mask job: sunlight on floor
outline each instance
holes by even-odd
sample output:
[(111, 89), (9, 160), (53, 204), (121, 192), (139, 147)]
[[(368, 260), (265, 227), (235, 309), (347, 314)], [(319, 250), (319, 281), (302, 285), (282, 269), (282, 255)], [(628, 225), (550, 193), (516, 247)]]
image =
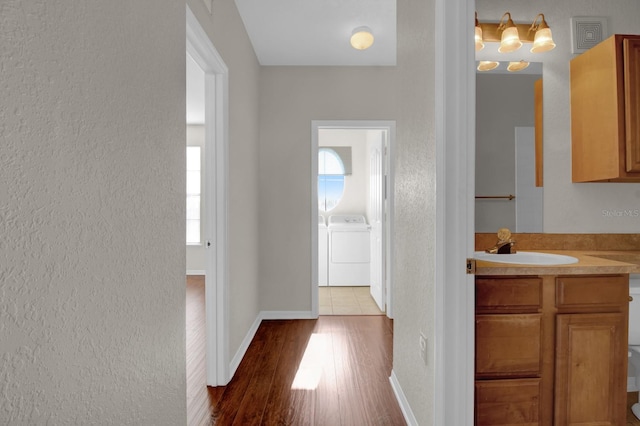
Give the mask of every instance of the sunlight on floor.
[(295, 389), (312, 390), (316, 389), (320, 381), (326, 362), (331, 356), (329, 342), (330, 336), (325, 334), (319, 334), (315, 333), (311, 335), (292, 385), (291, 389)]

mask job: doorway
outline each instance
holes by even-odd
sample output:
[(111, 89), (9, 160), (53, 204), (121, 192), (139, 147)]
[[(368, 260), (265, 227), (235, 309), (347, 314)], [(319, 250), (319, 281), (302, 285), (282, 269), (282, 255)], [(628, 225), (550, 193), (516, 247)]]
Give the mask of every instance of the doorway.
[(201, 218), (203, 255), (204, 259), (205, 291), (206, 344), (206, 385), (211, 386), (225, 385), (229, 382), (228, 329), (228, 315), (227, 300), (228, 296), (227, 223), (228, 185), (227, 171), (228, 143), (228, 69), (218, 52), (190, 9), (186, 5), (186, 56), (203, 72), (202, 87), (196, 90), (202, 95), (203, 107), (203, 131), (202, 170), (203, 206)]
[[(392, 267), (393, 180), (392, 159), (395, 134), (395, 121), (312, 121), (312, 231), (312, 308), (314, 316), (320, 315), (320, 291), (323, 297), (323, 304), (327, 303), (326, 294), (354, 294), (354, 314), (369, 314), (376, 310), (384, 312), (389, 318), (393, 318), (393, 294), (391, 282)], [(333, 241), (346, 241), (349, 237), (349, 233), (353, 234), (354, 243), (364, 252), (359, 254), (351, 250), (346, 250), (348, 258), (343, 265), (332, 252)], [(331, 171), (321, 174), (319, 156), (326, 154), (328, 163), (334, 153), (342, 165), (342, 174)], [(347, 216), (346, 222), (354, 225), (367, 226), (367, 248), (362, 248), (362, 229), (347, 229), (337, 223), (339, 216)], [(361, 286), (367, 286), (368, 300), (375, 301), (363, 313), (357, 302), (363, 292)], [(321, 194), (324, 202), (318, 201)], [(337, 252), (346, 252), (340, 248)], [(323, 311), (328, 312), (324, 305)]]

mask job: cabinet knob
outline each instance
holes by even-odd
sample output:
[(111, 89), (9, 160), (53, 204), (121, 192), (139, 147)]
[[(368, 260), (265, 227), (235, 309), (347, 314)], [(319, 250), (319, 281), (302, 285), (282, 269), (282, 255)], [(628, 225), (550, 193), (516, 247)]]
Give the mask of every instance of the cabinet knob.
[(629, 296), (629, 302), (632, 302), (633, 301), (633, 297), (631, 296)]

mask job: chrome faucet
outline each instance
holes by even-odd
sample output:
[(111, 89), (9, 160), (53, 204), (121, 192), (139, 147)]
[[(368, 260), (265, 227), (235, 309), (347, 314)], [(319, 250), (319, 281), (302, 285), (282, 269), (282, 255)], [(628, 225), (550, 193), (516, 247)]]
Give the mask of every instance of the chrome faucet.
[(512, 254), (516, 253), (515, 247), (515, 241), (511, 239), (511, 231), (507, 228), (500, 228), (497, 233), (498, 240), (495, 246), (492, 247), (485, 250), (485, 252), (493, 254)]

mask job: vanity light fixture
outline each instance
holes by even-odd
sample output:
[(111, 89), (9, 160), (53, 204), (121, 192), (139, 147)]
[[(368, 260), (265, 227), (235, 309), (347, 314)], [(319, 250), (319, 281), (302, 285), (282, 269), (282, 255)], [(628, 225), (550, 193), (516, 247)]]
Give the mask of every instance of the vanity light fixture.
[(525, 69), (531, 64), (527, 61), (522, 60), (520, 61), (514, 62), (510, 62), (507, 68), (508, 71), (512, 72), (516, 72), (521, 71)]
[(484, 48), (484, 44), (482, 34), (482, 29), (479, 23), (477, 16), (477, 11), (475, 14), (475, 50), (478, 51), (482, 50)]
[[(529, 30), (530, 32), (535, 31), (533, 46), (530, 50), (532, 53), (536, 53), (545, 52), (551, 50), (557, 46), (553, 41), (551, 31), (546, 22), (543, 14), (539, 14), (534, 20)], [(536, 25), (538, 18), (542, 18), (541, 19), (540, 23)]]
[[(498, 28), (499, 31), (502, 30), (502, 34), (501, 39), (500, 46), (498, 50), (501, 53), (507, 53), (512, 52), (518, 49), (522, 46), (522, 43), (519, 36), (517, 28), (513, 21), (509, 12), (506, 12), (501, 18)], [(508, 17), (506, 24), (503, 21), (505, 17)]]
[(476, 51), (481, 50), (487, 42), (500, 42), (499, 53), (507, 53), (515, 51), (521, 47), (523, 43), (529, 43), (534, 44), (530, 50), (533, 53), (545, 52), (553, 49), (556, 45), (553, 41), (550, 29), (543, 14), (538, 14), (531, 25), (514, 23), (509, 12), (505, 12), (498, 23), (484, 23), (479, 21), (476, 12), (475, 25), (475, 47)]
[(363, 26), (354, 29), (351, 36), (350, 41), (351, 46), (355, 49), (360, 50), (365, 50), (372, 46), (374, 41), (374, 37), (370, 28), (365, 26)]
[(500, 63), (495, 61), (480, 61), (478, 66), (477, 69), (479, 71), (489, 71), (494, 69), (498, 67)]

